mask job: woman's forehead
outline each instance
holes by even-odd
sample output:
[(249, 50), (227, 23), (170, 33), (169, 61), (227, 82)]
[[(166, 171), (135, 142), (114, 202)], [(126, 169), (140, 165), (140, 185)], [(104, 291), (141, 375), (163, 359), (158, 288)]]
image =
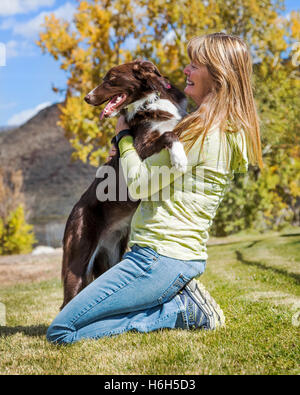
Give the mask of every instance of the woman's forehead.
[(192, 64), (193, 63), (200, 65), (205, 63), (205, 60), (203, 54), (203, 50), (202, 46), (195, 47), (190, 45), (189, 47), (188, 45), (188, 56)]

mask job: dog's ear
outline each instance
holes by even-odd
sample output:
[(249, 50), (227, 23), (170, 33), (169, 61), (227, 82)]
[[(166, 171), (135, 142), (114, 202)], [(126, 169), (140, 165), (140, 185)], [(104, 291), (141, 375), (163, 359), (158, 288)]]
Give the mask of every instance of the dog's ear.
[(151, 89), (160, 91), (162, 87), (165, 89), (170, 89), (171, 86), (168, 80), (162, 76), (157, 67), (153, 63), (149, 61), (144, 61), (139, 59), (134, 61), (133, 68), (133, 72), (136, 78), (142, 81), (144, 85), (148, 85)]

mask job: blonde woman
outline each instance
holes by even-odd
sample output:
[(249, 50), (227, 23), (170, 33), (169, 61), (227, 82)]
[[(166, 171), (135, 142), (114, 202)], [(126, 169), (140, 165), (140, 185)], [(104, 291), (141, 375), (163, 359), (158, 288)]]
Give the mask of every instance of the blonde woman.
[[(175, 130), (184, 145), (188, 160), (188, 168), (182, 184), (182, 173), (175, 170), (170, 177), (164, 177), (156, 189), (148, 185), (162, 169), (172, 169), (169, 153), (166, 149), (142, 161), (135, 150), (132, 137), (123, 133), (118, 143), (123, 170), (127, 179), (127, 186), (132, 197), (142, 200), (133, 218), (129, 245), (132, 249), (125, 254), (119, 263), (99, 277), (76, 296), (59, 314), (48, 329), (47, 337), (50, 342), (63, 344), (70, 343), (86, 338), (98, 338), (122, 333), (131, 330), (146, 332), (164, 328), (199, 329), (212, 330), (225, 324), (222, 311), (213, 299), (194, 278), (202, 274), (206, 267), (208, 231), (227, 187), (235, 172), (245, 172), (249, 161), (262, 167), (259, 125), (251, 85), (252, 64), (249, 49), (240, 38), (222, 33), (217, 33), (191, 39), (187, 48), (190, 64), (185, 67), (186, 83), (185, 93), (196, 103), (197, 109), (180, 123)], [(128, 127), (122, 117), (118, 121), (116, 134)]]

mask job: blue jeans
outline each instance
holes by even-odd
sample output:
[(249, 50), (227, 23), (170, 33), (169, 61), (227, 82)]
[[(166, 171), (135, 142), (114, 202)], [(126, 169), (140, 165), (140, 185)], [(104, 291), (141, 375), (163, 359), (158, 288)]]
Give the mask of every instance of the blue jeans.
[(91, 338), (95, 339), (118, 334), (132, 330), (143, 332), (148, 332), (162, 328), (179, 328), (188, 329), (187, 313), (181, 300), (177, 294), (182, 287), (194, 277), (198, 276), (204, 272), (206, 261), (202, 260), (192, 260), (188, 261), (171, 258), (159, 254), (151, 248), (134, 245), (129, 252), (125, 253), (120, 262), (96, 279), (79, 293), (75, 298), (70, 301), (56, 317), (47, 331), (47, 339), (51, 342), (61, 344), (72, 343), (85, 338)]

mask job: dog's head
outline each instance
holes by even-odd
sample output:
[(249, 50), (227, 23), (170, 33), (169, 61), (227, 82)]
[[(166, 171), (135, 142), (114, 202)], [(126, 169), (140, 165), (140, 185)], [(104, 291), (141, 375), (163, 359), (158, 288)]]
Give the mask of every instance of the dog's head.
[(117, 66), (110, 69), (103, 79), (102, 84), (97, 87), (88, 94), (85, 98), (86, 102), (94, 106), (98, 106), (108, 101), (108, 103), (105, 107), (100, 116), (100, 118), (116, 116), (123, 108), (136, 101), (143, 98), (150, 93), (157, 91), (161, 92), (172, 88), (168, 80), (162, 76), (156, 66), (149, 61), (135, 60), (135, 61)]

